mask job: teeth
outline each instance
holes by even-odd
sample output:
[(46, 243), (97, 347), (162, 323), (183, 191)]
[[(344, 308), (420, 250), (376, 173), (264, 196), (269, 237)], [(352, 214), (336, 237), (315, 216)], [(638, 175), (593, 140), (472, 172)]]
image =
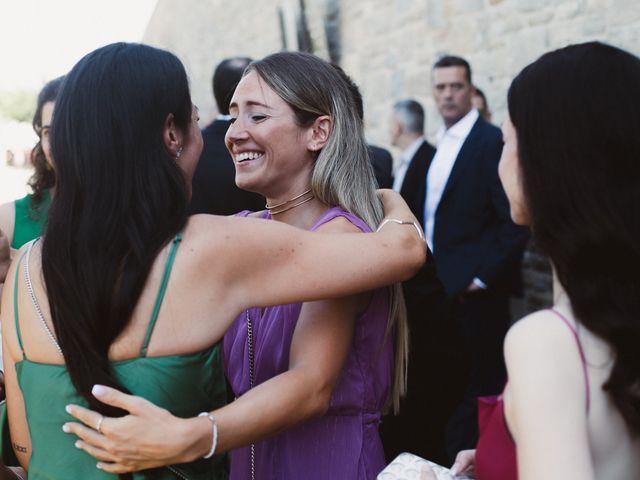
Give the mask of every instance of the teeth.
[(255, 159), (261, 156), (263, 154), (260, 152), (244, 152), (235, 156), (236, 161), (240, 162), (242, 161)]

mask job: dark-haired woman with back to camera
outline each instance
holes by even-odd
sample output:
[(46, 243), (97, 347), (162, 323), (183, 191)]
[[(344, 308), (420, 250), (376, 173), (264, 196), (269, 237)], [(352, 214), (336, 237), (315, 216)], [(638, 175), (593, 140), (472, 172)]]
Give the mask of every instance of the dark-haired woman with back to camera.
[(461, 451), (452, 469), (456, 474), (474, 471), (478, 480), (569, 480), (630, 480), (640, 478), (640, 190), (637, 185), (640, 178), (640, 58), (617, 48), (599, 43), (587, 43), (549, 52), (523, 70), (512, 83), (508, 95), (508, 116), (502, 127), (505, 144), (499, 167), (500, 176), (510, 203), (512, 219), (518, 224), (530, 226), (537, 245), (548, 255), (554, 271), (553, 308), (535, 312), (516, 323), (507, 334), (504, 348), (509, 381), (501, 397), (480, 399), (480, 437), (476, 450)]
[[(191, 479), (224, 478), (216, 451), (218, 427), (212, 411), (218, 407), (210, 392), (223, 373), (215, 367), (220, 356), (219, 341), (237, 316), (248, 308), (351, 295), (405, 279), (424, 263), (425, 247), (412, 225), (415, 219), (400, 198), (391, 192), (381, 194), (386, 214), (400, 223), (390, 222), (378, 233), (368, 235), (311, 233), (275, 222), (204, 215), (187, 216), (190, 182), (203, 146), (196, 107), (192, 104), (185, 69), (174, 54), (144, 45), (119, 43), (103, 47), (85, 56), (69, 73), (58, 98), (51, 131), (57, 183), (44, 236), (22, 247), (8, 274), (9, 282), (3, 293), (2, 323), (8, 414), (13, 450), (31, 480), (112, 479), (120, 472), (76, 447), (65, 406), (72, 404), (90, 407), (90, 434), (108, 433), (124, 410), (107, 404), (109, 387), (140, 396), (129, 407), (173, 427), (166, 449), (176, 448), (167, 468), (124, 475), (120, 478)], [(130, 440), (121, 439), (114, 446), (125, 447)], [(300, 282), (307, 275), (314, 282)]]

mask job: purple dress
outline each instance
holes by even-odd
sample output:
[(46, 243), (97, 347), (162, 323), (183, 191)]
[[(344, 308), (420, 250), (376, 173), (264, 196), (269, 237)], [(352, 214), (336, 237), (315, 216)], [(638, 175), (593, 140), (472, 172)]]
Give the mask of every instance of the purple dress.
[[(356, 320), (353, 340), (344, 366), (333, 393), (328, 411), (324, 416), (306, 422), (255, 444), (256, 480), (357, 480), (373, 479), (385, 466), (384, 454), (378, 430), (381, 411), (390, 394), (393, 376), (393, 348), (391, 336), (384, 338), (389, 309), (388, 294), (386, 288), (374, 291), (367, 309)], [(249, 310), (253, 325), (253, 336), (255, 363), (255, 386), (288, 370), (290, 346), (302, 304), (268, 307), (262, 312), (258, 307)], [(249, 366), (246, 311), (235, 322), (224, 338), (224, 366), (226, 375), (236, 396), (244, 394), (249, 388)], [(251, 480), (250, 463), (250, 447), (230, 451), (231, 480)], [(332, 208), (324, 213), (312, 227), (311, 231), (337, 217), (343, 217), (364, 232), (372, 231), (363, 221), (340, 208)], [(271, 219), (266, 213), (264, 218)]]

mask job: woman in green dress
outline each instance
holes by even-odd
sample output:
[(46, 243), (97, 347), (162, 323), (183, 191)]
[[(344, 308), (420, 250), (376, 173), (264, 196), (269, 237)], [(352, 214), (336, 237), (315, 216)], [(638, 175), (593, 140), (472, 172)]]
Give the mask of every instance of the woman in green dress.
[[(128, 478), (193, 479), (221, 478), (214, 456), (216, 423), (208, 413), (217, 406), (212, 389), (223, 374), (215, 368), (219, 354), (218, 342), (239, 313), (251, 306), (266, 306), (349, 295), (406, 279), (424, 263), (426, 248), (411, 224), (415, 219), (398, 195), (387, 191), (381, 196), (387, 216), (395, 219), (377, 234), (320, 234), (264, 220), (187, 214), (191, 179), (203, 147), (196, 107), (192, 105), (185, 69), (173, 54), (144, 45), (119, 43), (103, 47), (87, 55), (72, 69), (57, 100), (52, 129), (52, 152), (56, 162), (57, 185), (43, 238), (23, 246), (10, 270), (1, 313), (8, 411), (12, 445), (20, 464), (28, 469), (29, 479), (111, 479), (115, 476), (97, 468), (93, 457), (74, 447), (75, 436), (64, 433), (61, 427), (74, 419), (65, 413), (65, 405), (79, 403), (108, 416), (121, 416), (123, 411), (99, 402), (91, 392), (96, 382), (144, 397), (173, 415), (189, 419), (169, 441), (180, 445), (179, 458), (186, 462), (151, 472), (139, 472)], [(310, 144), (324, 133), (310, 126), (303, 134)], [(101, 432), (103, 416), (92, 426)]]
[(60, 77), (48, 82), (38, 95), (36, 111), (33, 118), (32, 125), (39, 139), (32, 151), (32, 161), (35, 171), (28, 183), (33, 192), (20, 199), (0, 205), (0, 229), (8, 239), (11, 248), (18, 249), (27, 242), (39, 236), (43, 229), (51, 201), (51, 194), (55, 185), (55, 175), (49, 139), (49, 134), (55, 101), (65, 77)]

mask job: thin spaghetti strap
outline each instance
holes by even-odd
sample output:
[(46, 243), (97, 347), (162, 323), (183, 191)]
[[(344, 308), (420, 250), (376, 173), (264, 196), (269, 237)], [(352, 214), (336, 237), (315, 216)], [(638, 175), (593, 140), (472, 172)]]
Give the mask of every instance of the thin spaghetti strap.
[(164, 297), (177, 251), (178, 246), (182, 239), (181, 233), (178, 233), (174, 238), (171, 246), (157, 295), (147, 330), (140, 353), (140, 357), (146, 357), (149, 343), (151, 338)]
[(18, 343), (22, 353), (23, 359), (26, 359), (26, 355), (24, 349), (20, 330), (18, 308), (18, 284), (19, 278), (20, 266), (26, 254), (26, 250), (20, 257), (16, 266), (14, 285), (14, 315), (15, 327)]
[(590, 405), (590, 394), (589, 381), (586, 358), (583, 347), (580, 341), (578, 333), (576, 329), (567, 318), (555, 309), (551, 308), (549, 310), (561, 319), (565, 323), (572, 333), (576, 341), (582, 365), (585, 380), (586, 392), (586, 408), (588, 414)]
[(31, 253), (34, 246), (40, 238), (39, 236), (30, 244), (27, 250), (24, 266), (25, 277), (27, 288), (30, 298), (35, 309), (39, 320), (42, 327), (49, 339), (56, 348), (56, 349), (61, 356), (63, 355), (62, 349), (57, 341), (56, 337), (45, 320), (42, 310), (34, 292), (31, 279), (29, 266)]

